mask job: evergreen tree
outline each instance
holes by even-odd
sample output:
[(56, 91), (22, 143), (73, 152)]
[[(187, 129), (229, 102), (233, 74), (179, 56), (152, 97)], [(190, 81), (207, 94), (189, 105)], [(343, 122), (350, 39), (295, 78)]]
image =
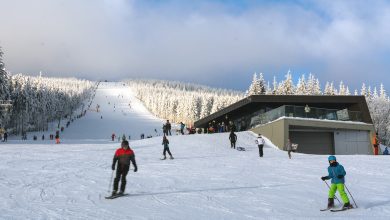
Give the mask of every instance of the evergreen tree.
[(0, 100), (8, 100), (9, 98), (9, 85), (7, 72), (5, 70), (5, 66), (3, 62), (3, 53), (1, 47), (0, 48)]
[(296, 92), (297, 95), (307, 95), (306, 86), (307, 88), (305, 77), (305, 75), (302, 75), (298, 80), (298, 82)]

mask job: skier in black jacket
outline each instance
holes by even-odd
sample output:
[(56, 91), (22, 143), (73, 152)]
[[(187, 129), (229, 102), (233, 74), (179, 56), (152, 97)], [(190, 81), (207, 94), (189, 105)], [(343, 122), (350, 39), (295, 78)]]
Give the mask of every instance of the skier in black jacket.
[(232, 130), (229, 136), (229, 139), (231, 144), (231, 148), (234, 148), (235, 150), (236, 146), (237, 136), (234, 132), (233, 130)]

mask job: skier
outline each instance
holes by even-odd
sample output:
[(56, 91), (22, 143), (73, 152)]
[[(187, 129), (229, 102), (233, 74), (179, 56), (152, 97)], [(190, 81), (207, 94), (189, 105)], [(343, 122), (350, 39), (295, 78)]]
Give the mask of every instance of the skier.
[(46, 139), (45, 138), (44, 133), (42, 136), (42, 140)]
[(265, 141), (264, 140), (261, 135), (262, 134), (259, 134), (257, 139), (256, 142), (258, 146), (259, 150), (259, 156), (262, 157), (263, 157), (263, 149)]
[(289, 159), (291, 159), (292, 145), (290, 138), (289, 138), (286, 145), (286, 149), (288, 153)]
[(163, 153), (164, 157), (162, 160), (165, 160), (166, 158), (166, 153), (167, 151), (170, 156), (170, 159), (174, 159), (170, 151), (169, 146), (169, 141), (165, 135), (163, 136), (163, 140), (162, 144), (164, 147)]
[(383, 153), (383, 155), (389, 155), (388, 147), (386, 147)]
[(58, 131), (57, 134), (55, 136), (56, 144), (60, 144), (60, 137)]
[(123, 134), (122, 139), (122, 141), (126, 141), (126, 137), (125, 134)]
[(112, 170), (115, 170), (116, 164), (118, 164), (117, 167), (116, 176), (114, 180), (113, 190), (112, 195), (113, 196), (117, 195), (118, 188), (119, 182), (121, 179), (121, 184), (120, 191), (118, 195), (123, 195), (126, 185), (126, 177), (128, 173), (130, 166), (130, 161), (131, 161), (134, 167), (134, 172), (137, 172), (137, 164), (136, 164), (134, 151), (129, 147), (129, 145), (128, 141), (123, 141), (121, 144), (121, 148), (118, 148), (115, 153), (113, 160), (112, 166)]
[(350, 203), (349, 199), (344, 189), (345, 178), (346, 172), (343, 166), (338, 163), (335, 156), (332, 155), (328, 157), (328, 161), (330, 165), (328, 168), (328, 176), (324, 176), (320, 178), (324, 181), (330, 179), (331, 179), (331, 185), (329, 190), (328, 201), (328, 209), (333, 208), (334, 206), (334, 199), (336, 191), (339, 191), (340, 196), (344, 203), (342, 210), (343, 209), (349, 209), (354, 207), (350, 204)]
[(229, 136), (229, 139), (231, 144), (231, 148), (234, 148), (235, 150), (236, 146), (237, 136), (234, 132), (233, 130), (232, 130)]
[(8, 133), (6, 131), (3, 135), (3, 142), (7, 142), (8, 137)]
[(180, 131), (182, 135), (184, 135), (184, 131), (185, 125), (183, 122), (180, 122)]
[(114, 141), (116, 136), (114, 132), (111, 137), (112, 137), (112, 141)]
[(167, 130), (166, 124), (163, 124), (162, 131), (163, 129), (163, 135), (166, 136), (168, 135)]
[(171, 125), (169, 121), (170, 120), (167, 120), (166, 127), (167, 133), (166, 131), (167, 135), (169, 134), (171, 137)]

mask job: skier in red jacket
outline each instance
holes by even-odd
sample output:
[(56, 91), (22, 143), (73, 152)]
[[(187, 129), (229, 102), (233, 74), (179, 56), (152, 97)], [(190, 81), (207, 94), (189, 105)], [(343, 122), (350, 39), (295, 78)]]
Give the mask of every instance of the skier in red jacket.
[(118, 161), (116, 176), (114, 180), (114, 183), (112, 195), (113, 196), (117, 195), (117, 192), (120, 179), (121, 181), (121, 185), (119, 195), (123, 194), (125, 190), (126, 184), (126, 177), (128, 173), (130, 165), (130, 161), (131, 161), (134, 167), (134, 172), (137, 172), (137, 166), (134, 153), (132, 149), (130, 149), (128, 141), (123, 141), (120, 148), (116, 150), (115, 154), (113, 159), (112, 170), (115, 170), (115, 167)]

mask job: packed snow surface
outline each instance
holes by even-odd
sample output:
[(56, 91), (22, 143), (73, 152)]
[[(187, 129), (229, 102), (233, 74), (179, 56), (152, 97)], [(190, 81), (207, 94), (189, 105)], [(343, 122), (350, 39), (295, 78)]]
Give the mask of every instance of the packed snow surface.
[[(250, 132), (238, 132), (238, 147), (245, 147), (247, 151), (238, 151), (230, 148), (227, 134), (176, 135), (169, 137), (170, 148), (175, 160), (160, 160), (163, 148), (161, 144), (161, 136), (143, 140), (133, 140), (130, 144), (135, 151), (138, 168), (138, 172), (129, 171), (126, 191), (130, 196), (109, 200), (103, 198), (109, 194), (108, 189), (112, 172), (111, 165), (114, 152), (119, 146), (119, 142), (110, 140), (111, 132), (136, 134), (152, 132), (156, 126), (160, 134), (163, 120), (156, 119), (147, 112), (128, 89), (120, 84), (104, 83), (98, 89), (94, 102), (101, 106), (101, 112), (89, 111), (85, 117), (74, 122), (63, 132), (64, 140), (59, 146), (50, 141), (31, 141), (23, 142), (15, 140), (0, 144), (0, 219), (387, 219), (390, 215), (390, 176), (388, 170), (390, 166), (390, 157), (361, 155), (337, 156), (338, 160), (347, 170), (346, 184), (360, 208), (336, 213), (318, 211), (326, 206), (328, 189), (320, 177), (327, 174), (327, 155), (317, 155), (293, 154), (292, 159), (288, 159), (287, 153), (274, 148), (270, 142), (266, 142), (263, 159), (259, 157), (254, 134)], [(126, 109), (130, 99), (133, 104), (132, 109)], [(117, 109), (113, 112), (113, 101), (122, 111)], [(123, 94), (125, 98), (119, 98), (118, 94)]]

